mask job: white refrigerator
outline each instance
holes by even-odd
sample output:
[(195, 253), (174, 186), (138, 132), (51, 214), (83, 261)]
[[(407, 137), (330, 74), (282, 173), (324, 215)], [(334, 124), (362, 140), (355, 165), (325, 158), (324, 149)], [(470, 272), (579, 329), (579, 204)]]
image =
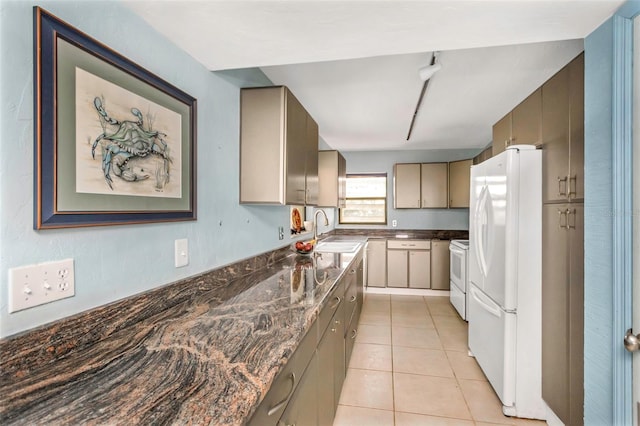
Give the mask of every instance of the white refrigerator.
[(474, 356), (502, 402), (504, 415), (528, 418), (545, 419), (545, 407), (541, 395), (541, 178), (542, 169), (541, 151), (530, 145), (516, 145), (478, 165), (472, 166), (471, 177), (469, 238), (469, 303), (468, 310), (470, 354)]

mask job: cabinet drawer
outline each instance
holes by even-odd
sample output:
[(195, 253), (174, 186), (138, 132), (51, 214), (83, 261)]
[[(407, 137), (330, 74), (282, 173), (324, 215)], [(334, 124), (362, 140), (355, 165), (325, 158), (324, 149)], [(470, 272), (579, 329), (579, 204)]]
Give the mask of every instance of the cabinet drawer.
[(429, 250), (431, 247), (431, 240), (387, 240), (387, 249), (406, 249), (410, 250), (417, 249), (422, 249)]
[(317, 323), (318, 323), (318, 341), (325, 331), (335, 313), (344, 302), (345, 294), (345, 285), (348, 280), (347, 277), (343, 277), (332, 292), (328, 297), (328, 302), (323, 308), (319, 315)]
[(251, 419), (248, 424), (257, 426), (272, 425), (276, 425), (282, 415), (300, 380), (315, 351), (317, 344), (317, 322), (312, 327), (302, 341), (293, 355), (272, 383), (268, 392)]

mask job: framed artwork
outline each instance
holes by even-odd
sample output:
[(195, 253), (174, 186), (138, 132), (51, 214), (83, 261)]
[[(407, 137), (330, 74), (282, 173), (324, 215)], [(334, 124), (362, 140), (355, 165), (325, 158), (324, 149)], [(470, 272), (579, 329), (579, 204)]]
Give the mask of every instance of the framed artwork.
[(34, 7), (34, 81), (35, 129), (34, 133), (35, 177), (34, 229), (40, 229), (196, 220), (196, 99), (42, 9)]

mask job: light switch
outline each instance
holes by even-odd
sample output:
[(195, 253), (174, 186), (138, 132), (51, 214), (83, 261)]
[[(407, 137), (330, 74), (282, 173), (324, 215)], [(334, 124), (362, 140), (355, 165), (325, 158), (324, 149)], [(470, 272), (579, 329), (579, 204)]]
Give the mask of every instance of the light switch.
[(175, 241), (175, 268), (183, 267), (189, 264), (188, 241), (188, 239), (179, 239)]
[(8, 309), (10, 313), (66, 298), (75, 296), (74, 263), (72, 258), (59, 261), (49, 262), (9, 269), (9, 298)]

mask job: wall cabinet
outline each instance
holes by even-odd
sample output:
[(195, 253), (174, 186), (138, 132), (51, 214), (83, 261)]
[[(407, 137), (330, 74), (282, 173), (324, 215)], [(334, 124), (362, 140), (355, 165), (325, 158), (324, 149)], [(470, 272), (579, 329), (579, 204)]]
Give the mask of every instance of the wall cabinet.
[(394, 164), (394, 208), (420, 208), (421, 204), (421, 183), (420, 176), (421, 168), (420, 164)]
[(448, 208), (448, 163), (399, 163), (394, 165), (394, 208)]
[(386, 287), (387, 283), (387, 276), (386, 267), (387, 263), (386, 254), (386, 240), (382, 239), (370, 240), (367, 244), (367, 286), (374, 287)]
[(451, 162), (449, 164), (449, 208), (468, 208), (470, 199), (470, 168), (473, 163), (473, 160), (469, 159), (467, 160), (463, 160)]
[(448, 163), (423, 163), (421, 166), (421, 208), (448, 208)]
[(387, 240), (387, 287), (412, 288), (431, 288), (431, 259), (430, 254), (431, 242), (428, 240)]
[(539, 145), (542, 140), (542, 93), (540, 88), (538, 88), (504, 117), (493, 126), (493, 134), (492, 155), (494, 156), (503, 151), (509, 146), (522, 144)]
[(241, 89), (240, 170), (240, 203), (316, 205), (318, 195), (318, 125), (291, 92), (284, 85), (273, 87), (251, 88)]
[(543, 202), (579, 200), (584, 199), (584, 77), (584, 55), (583, 53), (556, 74), (542, 86), (543, 104)]
[(327, 151), (318, 151), (318, 198), (317, 205), (321, 207), (336, 207), (341, 208), (345, 207), (346, 197), (346, 160), (339, 151), (331, 150)]
[(431, 288), (435, 290), (450, 290), (450, 265), (449, 240), (431, 240)]

